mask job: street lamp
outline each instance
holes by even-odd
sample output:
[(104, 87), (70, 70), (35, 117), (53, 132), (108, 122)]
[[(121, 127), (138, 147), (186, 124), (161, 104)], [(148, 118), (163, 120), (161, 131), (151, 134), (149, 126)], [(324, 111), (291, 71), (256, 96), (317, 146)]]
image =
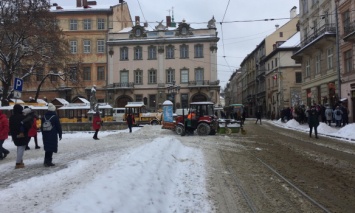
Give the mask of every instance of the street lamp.
[(167, 87), (169, 96), (171, 97), (171, 101), (173, 102), (173, 107), (175, 111), (175, 95), (179, 93), (180, 89), (180, 86), (174, 84), (176, 83), (175, 80), (174, 80), (172, 85), (170, 85)]

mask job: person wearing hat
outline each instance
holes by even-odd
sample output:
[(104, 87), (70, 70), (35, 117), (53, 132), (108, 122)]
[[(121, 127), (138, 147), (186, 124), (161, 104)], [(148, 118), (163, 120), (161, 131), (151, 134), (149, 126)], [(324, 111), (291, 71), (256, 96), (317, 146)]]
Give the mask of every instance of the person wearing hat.
[(318, 139), (317, 127), (319, 126), (319, 114), (315, 106), (312, 106), (310, 110), (308, 110), (308, 122), (310, 130), (309, 133), (309, 137), (312, 137), (312, 129), (314, 129), (315, 138)]
[(8, 138), (9, 130), (9, 122), (6, 115), (2, 113), (1, 109), (0, 112), (0, 160), (1, 160), (7, 156), (10, 152), (7, 149), (3, 148), (3, 144), (6, 139)]
[[(43, 145), (45, 153), (44, 162), (44, 166), (47, 167), (54, 166), (56, 165), (52, 163), (52, 159), (53, 153), (57, 153), (58, 149), (58, 136), (60, 141), (62, 138), (62, 129), (60, 121), (55, 111), (56, 111), (56, 107), (51, 103), (49, 103), (48, 106), (48, 110), (42, 118), (41, 123), (42, 123), (41, 128), (42, 135), (43, 141)], [(50, 128), (47, 127), (49, 126), (44, 127), (44, 122), (48, 123), (49, 120), (50, 124)]]
[(23, 108), (20, 104), (15, 104), (13, 108), (13, 114), (10, 116), (9, 121), (10, 134), (14, 143), (17, 147), (17, 151), (16, 164), (15, 169), (23, 168), (26, 166), (23, 162), (23, 158), (24, 152), (28, 142), (28, 130), (29, 130), (31, 126), (31, 122), (23, 122), (24, 118), (25, 120), (25, 116), (23, 113)]
[(100, 117), (100, 112), (98, 111), (97, 110), (93, 117), (93, 120), (92, 127), (95, 132), (93, 138), (93, 139), (98, 140), (99, 140), (98, 135), (98, 133), (101, 127), (102, 123), (102, 121)]

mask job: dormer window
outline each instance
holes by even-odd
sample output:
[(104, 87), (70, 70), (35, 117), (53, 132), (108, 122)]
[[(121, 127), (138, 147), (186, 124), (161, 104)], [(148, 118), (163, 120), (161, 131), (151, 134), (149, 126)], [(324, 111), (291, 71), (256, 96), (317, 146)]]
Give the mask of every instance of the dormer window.
[(135, 34), (136, 37), (140, 37), (141, 35), (141, 29), (137, 28), (139, 29), (136, 29)]
[(188, 34), (187, 33), (187, 28), (185, 27), (184, 26), (181, 30), (181, 34), (184, 35)]

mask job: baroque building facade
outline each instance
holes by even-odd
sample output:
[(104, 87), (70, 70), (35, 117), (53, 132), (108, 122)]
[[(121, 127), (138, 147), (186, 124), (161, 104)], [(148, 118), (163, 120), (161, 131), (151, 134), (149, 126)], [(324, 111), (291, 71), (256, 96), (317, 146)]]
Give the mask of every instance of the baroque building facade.
[[(136, 17), (135, 26), (124, 29), (117, 33), (109, 33), (108, 38), (108, 47), (110, 55), (108, 58), (108, 81), (107, 88), (109, 95), (109, 102), (116, 107), (123, 107), (128, 102), (144, 102), (152, 112), (162, 108), (162, 103), (166, 100), (171, 100), (176, 108), (186, 108), (189, 103), (196, 101), (211, 101), (218, 105), (220, 100), (220, 90), (219, 81), (217, 78), (217, 45), (218, 39), (214, 17), (209, 21), (207, 27), (197, 29), (193, 28), (184, 20), (175, 27), (171, 27), (170, 17), (168, 15), (166, 25), (161, 22), (152, 30), (148, 30), (147, 25), (140, 25), (140, 17)], [(169, 90), (175, 87), (175, 91)]]

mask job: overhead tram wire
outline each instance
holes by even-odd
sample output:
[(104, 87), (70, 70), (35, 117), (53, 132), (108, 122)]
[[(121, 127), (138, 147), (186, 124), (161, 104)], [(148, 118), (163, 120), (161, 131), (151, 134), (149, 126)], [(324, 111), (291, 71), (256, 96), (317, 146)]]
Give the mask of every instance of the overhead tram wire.
[(226, 59), (225, 52), (224, 39), (223, 26), (222, 24), (224, 20), (226, 14), (230, 3), (230, 0), (229, 0), (224, 13), (222, 20), (220, 23), (221, 27), (222, 42), (223, 50), (223, 57), (226, 63), (229, 68), (230, 70), (231, 68), (227, 60)]

